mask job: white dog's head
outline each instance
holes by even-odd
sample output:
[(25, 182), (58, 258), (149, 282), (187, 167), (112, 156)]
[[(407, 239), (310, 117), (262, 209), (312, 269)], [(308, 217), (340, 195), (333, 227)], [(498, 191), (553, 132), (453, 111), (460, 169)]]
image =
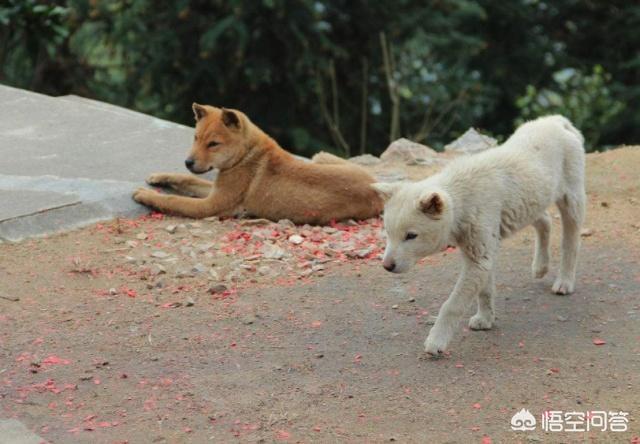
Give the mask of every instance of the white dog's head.
[(390, 272), (401, 273), (408, 271), (419, 259), (439, 251), (447, 247), (450, 239), (453, 217), (450, 197), (444, 190), (417, 184), (377, 183), (372, 185), (385, 202), (384, 217), (384, 224), (387, 237), (387, 243), (384, 255), (383, 264), (384, 268)]

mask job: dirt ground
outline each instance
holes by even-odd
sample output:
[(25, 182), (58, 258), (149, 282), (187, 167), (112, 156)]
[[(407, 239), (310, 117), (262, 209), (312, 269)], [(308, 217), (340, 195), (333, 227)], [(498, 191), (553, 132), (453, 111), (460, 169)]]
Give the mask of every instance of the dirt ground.
[[(57, 443), (306, 442), (421, 442), (425, 443), (640, 442), (640, 146), (588, 156), (588, 213), (575, 295), (555, 296), (550, 291), (554, 273), (537, 282), (530, 277), (534, 230), (528, 229), (503, 244), (498, 273), (497, 326), (489, 332), (470, 332), (463, 322), (444, 359), (429, 359), (423, 352), (423, 341), (438, 309), (454, 285), (460, 265), (455, 250), (427, 259), (407, 275), (393, 275), (382, 270), (379, 257), (383, 244), (379, 219), (360, 224), (339, 224), (325, 229), (233, 220), (192, 221), (154, 215), (139, 220), (111, 222), (48, 238), (0, 246), (0, 418), (17, 418), (48, 441)], [(511, 416), (523, 407), (538, 417), (547, 410), (629, 412), (628, 432), (543, 432), (539, 424), (535, 431), (515, 432), (510, 429)], [(559, 220), (554, 209), (554, 266), (558, 264)], [(411, 178), (425, 173), (412, 166)]]

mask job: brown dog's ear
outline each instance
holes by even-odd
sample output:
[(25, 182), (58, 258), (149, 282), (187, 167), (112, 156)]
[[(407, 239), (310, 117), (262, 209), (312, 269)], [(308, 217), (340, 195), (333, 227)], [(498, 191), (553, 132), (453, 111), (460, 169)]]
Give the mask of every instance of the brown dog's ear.
[(193, 110), (196, 122), (200, 120), (207, 115), (207, 111), (205, 107), (202, 105), (198, 104), (194, 102), (192, 105), (192, 110)]
[(378, 183), (374, 183), (370, 185), (378, 194), (381, 199), (385, 202), (389, 200), (397, 191), (401, 185), (400, 183), (387, 183), (382, 182)]
[(418, 205), (419, 208), (424, 214), (433, 219), (438, 219), (441, 217), (444, 210), (444, 202), (440, 194), (436, 192), (429, 192), (420, 198)]
[(231, 129), (236, 129), (234, 130), (240, 129), (241, 124), (240, 121), (240, 117), (233, 111), (223, 108), (222, 109), (222, 121), (224, 125)]

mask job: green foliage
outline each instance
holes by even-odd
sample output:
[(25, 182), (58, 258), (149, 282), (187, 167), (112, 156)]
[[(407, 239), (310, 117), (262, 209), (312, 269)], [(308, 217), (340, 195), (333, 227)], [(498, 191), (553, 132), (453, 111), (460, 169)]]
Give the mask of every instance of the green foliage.
[[(0, 9), (0, 81), (56, 95), (73, 93), (117, 104), (186, 124), (193, 122), (190, 106), (193, 101), (241, 109), (286, 147), (307, 156), (320, 149), (353, 155), (362, 152), (380, 153), (393, 137), (410, 137), (438, 148), (474, 125), (496, 135), (511, 133), (515, 119), (543, 112), (562, 112), (575, 120), (593, 146), (640, 140), (640, 58), (635, 31), (640, 27), (640, 5), (626, 1), (588, 2), (577, 0), (516, 0), (505, 2), (486, 0), (408, 0), (386, 1), (346, 0), (68, 0), (57, 5), (45, 0), (5, 0)], [(557, 81), (557, 72), (573, 72), (569, 79)], [(583, 75), (597, 65), (603, 66), (603, 72)], [(626, 102), (625, 113), (619, 112), (620, 102)]]
[(7, 0), (0, 8), (0, 65), (2, 69), (0, 79), (21, 87), (40, 86), (43, 82), (43, 73), (41, 69), (44, 63), (55, 58), (57, 51), (69, 35), (69, 31), (66, 20), (69, 12), (68, 8), (49, 4), (44, 4), (35, 0)]
[(599, 65), (595, 65), (591, 75), (585, 75), (579, 71), (569, 68), (553, 73), (554, 84), (548, 88), (537, 89), (534, 85), (527, 86), (525, 94), (517, 99), (516, 103), (521, 111), (520, 117), (516, 120), (516, 124), (544, 115), (553, 114), (561, 114), (570, 119), (585, 135), (585, 142), (588, 149), (593, 150), (598, 144), (603, 129), (614, 119), (619, 116), (624, 108), (624, 104), (614, 98), (608, 85), (612, 77)]

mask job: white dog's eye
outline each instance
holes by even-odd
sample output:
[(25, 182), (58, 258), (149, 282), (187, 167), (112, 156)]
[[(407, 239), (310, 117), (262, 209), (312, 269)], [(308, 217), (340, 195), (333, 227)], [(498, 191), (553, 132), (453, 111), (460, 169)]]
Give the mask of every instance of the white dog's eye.
[(412, 232), (408, 232), (405, 237), (405, 240), (411, 240), (417, 238), (418, 235), (417, 234)]

